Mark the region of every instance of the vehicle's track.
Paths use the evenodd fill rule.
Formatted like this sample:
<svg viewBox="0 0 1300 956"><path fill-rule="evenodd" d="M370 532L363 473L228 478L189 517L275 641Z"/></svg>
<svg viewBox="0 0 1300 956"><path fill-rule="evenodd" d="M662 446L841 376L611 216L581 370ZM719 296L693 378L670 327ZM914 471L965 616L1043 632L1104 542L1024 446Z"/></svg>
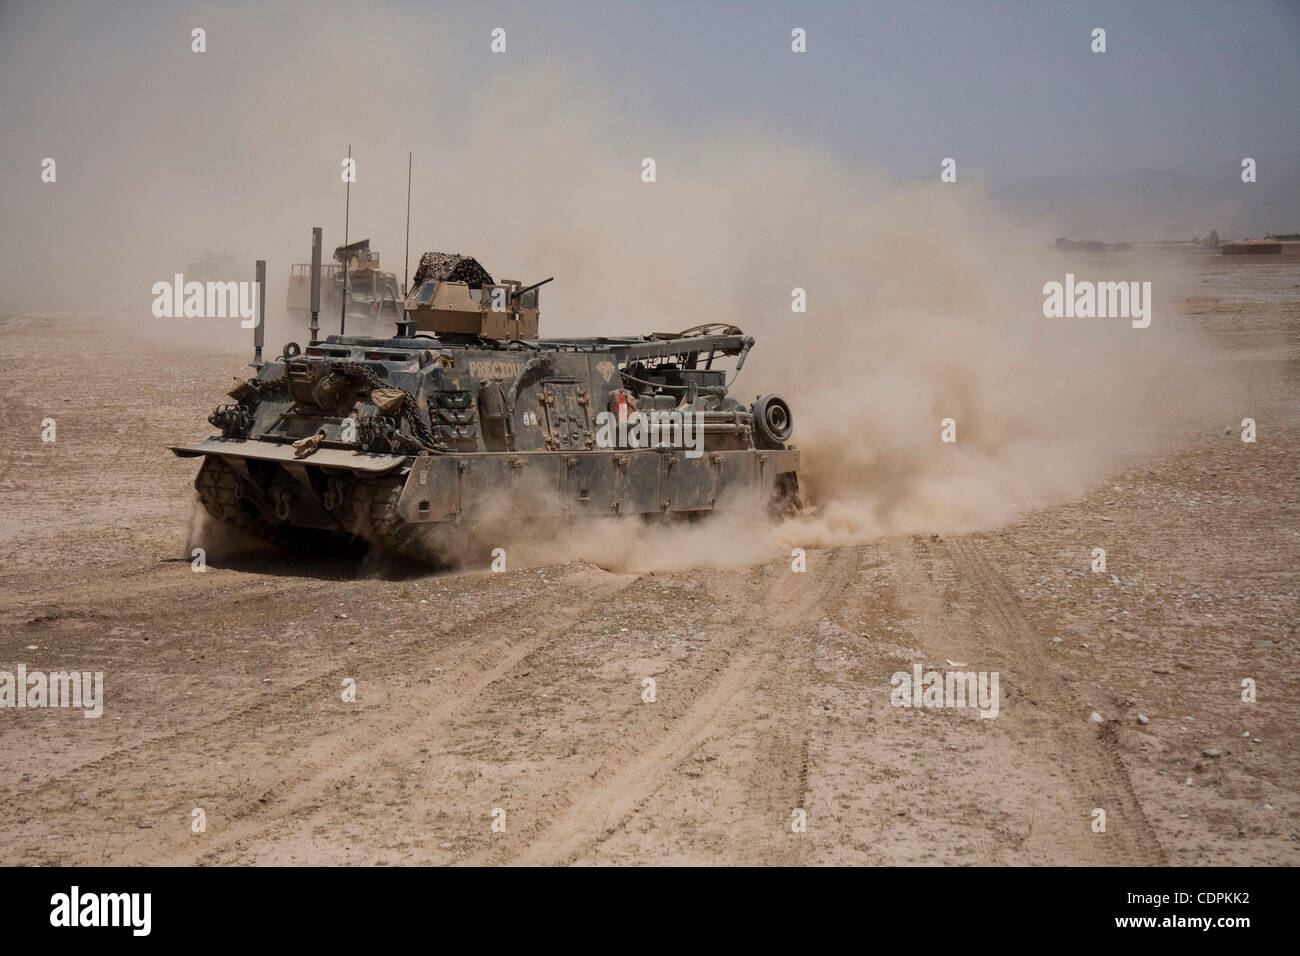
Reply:
<svg viewBox="0 0 1300 956"><path fill-rule="evenodd" d="M675 766L735 717L742 723L756 710L776 710L783 730L761 744L746 808L758 830L774 835L768 857L780 854L786 863L796 861L799 843L777 841L776 837L788 829L790 809L802 805L807 786L806 702L809 671L797 662L800 635L815 625L825 607L837 600L854 567L852 553L841 551L821 555L828 566L819 573L793 576L784 560L749 572L749 604L794 579L790 601L778 606L757 632L742 621L724 662L688 689L678 687L672 702L666 702L656 713L657 720L622 736L580 787L555 796L539 818L544 822L533 832L525 834L508 859L525 864L570 863L594 852L597 846L625 826L671 776Z"/></svg>
<svg viewBox="0 0 1300 956"><path fill-rule="evenodd" d="M748 641L729 655L724 666L710 674L688 705L663 710L656 722L634 735L624 735L582 787L554 799L541 818L554 820L534 835L528 834L526 845L509 859L520 864L567 864L622 827L669 778L674 765L710 734L719 715L742 691L751 690L757 683L756 670L763 658Z"/></svg>
<svg viewBox="0 0 1300 956"><path fill-rule="evenodd" d="M244 728L293 721L310 705L319 702L323 695L332 699L343 676L355 676L357 663L339 664L328 662L271 695L226 712L216 711L211 719L113 749L93 759L63 766L55 773L35 779L27 788L19 780L5 783L11 794L30 802L46 799L61 790L70 778L83 778L87 772L102 772L107 777L122 775L137 767L157 766L157 753L182 754L197 751L223 734L237 740ZM167 591L174 595L178 588L173 575L167 574L162 581L150 579L111 592L93 608L95 616L104 620L129 619L132 607L141 602L158 603L166 615L158 627L165 630L169 620L192 622L202 620L214 607L252 599L269 608L283 608L282 612L268 611L268 618L293 616L330 598L331 582L283 580L268 587L265 578L226 577L211 572L184 581L190 589L183 603L158 601ZM475 614L439 622L463 633L443 650L481 641L482 627L521 608L529 599L523 594L504 603L480 607ZM62 613L57 609L50 610L54 617Z"/></svg>
<svg viewBox="0 0 1300 956"><path fill-rule="evenodd" d="M393 697L383 710L372 712L341 741L334 735L314 741L292 771L286 773L262 795L220 813L224 819L201 841L173 841L161 848L153 847L122 861L175 864L213 859L242 843L255 842L303 810L316 805L328 790L351 777L365 776L377 766L440 736L439 730L464 709L466 705L544 644L562 639L581 610L574 608L556 608L529 623L512 614L501 615L499 607L489 622L484 615L471 620L456 647L469 647L469 657L459 656L453 670L432 686L426 685ZM609 597L628 585L628 578L602 575L598 581L586 585L591 594Z"/></svg>
<svg viewBox="0 0 1300 956"><path fill-rule="evenodd" d="M1043 724L1067 762L1061 771L1074 783L1079 800L1076 827L1054 827L1047 834L1032 824L1027 842L1043 862L1090 858L1100 840L1109 864L1134 866L1164 863L1164 854L1147 819L1110 736L1095 732L1072 704L1074 695L1043 655L1048 639L1035 633L1007 584L992 569L992 560L975 535L948 540L947 546L960 577L975 589L989 639L1004 644L1015 656L1018 683L1030 689L1038 707L1051 707L1057 718ZM1091 808L1103 808L1108 816L1106 833L1093 833L1089 827Z"/></svg>

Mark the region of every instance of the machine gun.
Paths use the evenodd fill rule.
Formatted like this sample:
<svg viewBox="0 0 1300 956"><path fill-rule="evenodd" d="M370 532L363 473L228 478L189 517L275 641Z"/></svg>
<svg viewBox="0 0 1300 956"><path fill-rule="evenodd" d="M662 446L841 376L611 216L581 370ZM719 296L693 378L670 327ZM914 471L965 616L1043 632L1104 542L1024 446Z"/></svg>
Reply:
<svg viewBox="0 0 1300 956"><path fill-rule="evenodd" d="M554 280L554 276L533 284L522 288L512 293L509 299L513 300Z"/></svg>

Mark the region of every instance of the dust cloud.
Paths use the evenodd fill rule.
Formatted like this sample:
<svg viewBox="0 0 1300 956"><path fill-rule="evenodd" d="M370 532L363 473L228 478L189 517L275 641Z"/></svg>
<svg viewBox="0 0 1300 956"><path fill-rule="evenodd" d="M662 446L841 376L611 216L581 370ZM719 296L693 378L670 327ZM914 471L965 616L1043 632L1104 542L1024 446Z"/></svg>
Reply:
<svg viewBox="0 0 1300 956"><path fill-rule="evenodd" d="M59 78L60 54L39 70L48 99L23 103L16 130L53 111L71 83L83 84L67 123L83 135L63 144L59 189L4 196L11 221L40 221L47 227L34 248L6 229L3 284L15 302L100 312L112 326L158 349L199 348L228 356L251 346L237 319L154 319L151 288L210 251L248 261L268 259L268 356L306 331L289 326L282 307L290 263L307 260L311 226L324 224L326 252L342 241L344 195L338 169L350 143L358 161L348 238L370 237L385 268L402 275L407 150L415 153L411 256L433 249L473 254L499 279L558 278L542 294L542 335L640 334L726 321L759 339L731 394L743 401L774 391L792 404L809 512L776 528L730 518L672 528L613 522L607 529L523 544L529 557L577 557L626 568L744 563L800 547L843 545L890 533L955 531L1004 523L1019 510L1079 494L1121 462L1218 408L1226 390L1203 375L1205 348L1186 331L1165 288L1176 268L1166 262L1072 260L1050 247L1052 236L1000 209L979 180L894 182L881 170L807 147L762 138L737 125L690 138L644 124L552 63L486 75L434 34L418 51L394 50L341 81L321 62L322 38L346 35L357 49L403 28L389 13L359 19L325 12L312 23L292 22L272 11L242 54L259 65L252 75L178 51L166 89L140 87L127 58L101 65L113 87L84 86L85 64ZM1154 282L1152 327L1134 330L1125 319L1045 319L1042 286L1067 274ZM178 132L148 115L195 116L199 108L225 124ZM939 441L944 418L956 420L957 443ZM217 400L228 375L214 360L212 390ZM133 96L139 119L108 107ZM807 312L791 312L794 289L806 290ZM643 159L655 160L656 182L642 181ZM21 54L12 68L38 70L32 54ZM222 14L213 10L208 35L219 36ZM163 17L157 35L186 26Z"/></svg>

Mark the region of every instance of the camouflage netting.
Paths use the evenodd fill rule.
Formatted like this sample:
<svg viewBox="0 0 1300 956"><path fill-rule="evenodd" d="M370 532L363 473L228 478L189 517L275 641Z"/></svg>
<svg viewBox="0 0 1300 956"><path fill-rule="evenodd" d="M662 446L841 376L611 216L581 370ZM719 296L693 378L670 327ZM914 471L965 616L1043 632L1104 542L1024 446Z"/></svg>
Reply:
<svg viewBox="0 0 1300 956"><path fill-rule="evenodd" d="M418 288L422 283L429 280L466 282L472 288L480 288L484 283L493 284L493 279L481 265L472 257L438 252L426 252L421 258L412 283L412 289Z"/></svg>

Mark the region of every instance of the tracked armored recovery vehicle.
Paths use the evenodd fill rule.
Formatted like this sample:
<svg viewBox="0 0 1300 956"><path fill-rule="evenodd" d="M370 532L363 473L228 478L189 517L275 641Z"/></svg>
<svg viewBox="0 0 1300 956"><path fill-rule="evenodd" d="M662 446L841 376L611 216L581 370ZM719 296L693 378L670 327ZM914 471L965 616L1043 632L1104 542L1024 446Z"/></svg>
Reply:
<svg viewBox="0 0 1300 956"><path fill-rule="evenodd" d="M728 395L728 377L739 371L755 341L733 326L715 326L629 337L538 338L540 284L496 281L472 258L433 253L423 258L394 335L385 338L332 335L301 348L295 342L234 387L208 420L220 433L196 444L172 446L177 455L203 458L195 484L206 511L230 525L277 545L289 545L303 532L334 532L425 560L446 558L477 522L569 521L588 516L693 516L726 509L778 514L795 507L799 452L790 444L791 409L772 394L745 405Z"/></svg>

